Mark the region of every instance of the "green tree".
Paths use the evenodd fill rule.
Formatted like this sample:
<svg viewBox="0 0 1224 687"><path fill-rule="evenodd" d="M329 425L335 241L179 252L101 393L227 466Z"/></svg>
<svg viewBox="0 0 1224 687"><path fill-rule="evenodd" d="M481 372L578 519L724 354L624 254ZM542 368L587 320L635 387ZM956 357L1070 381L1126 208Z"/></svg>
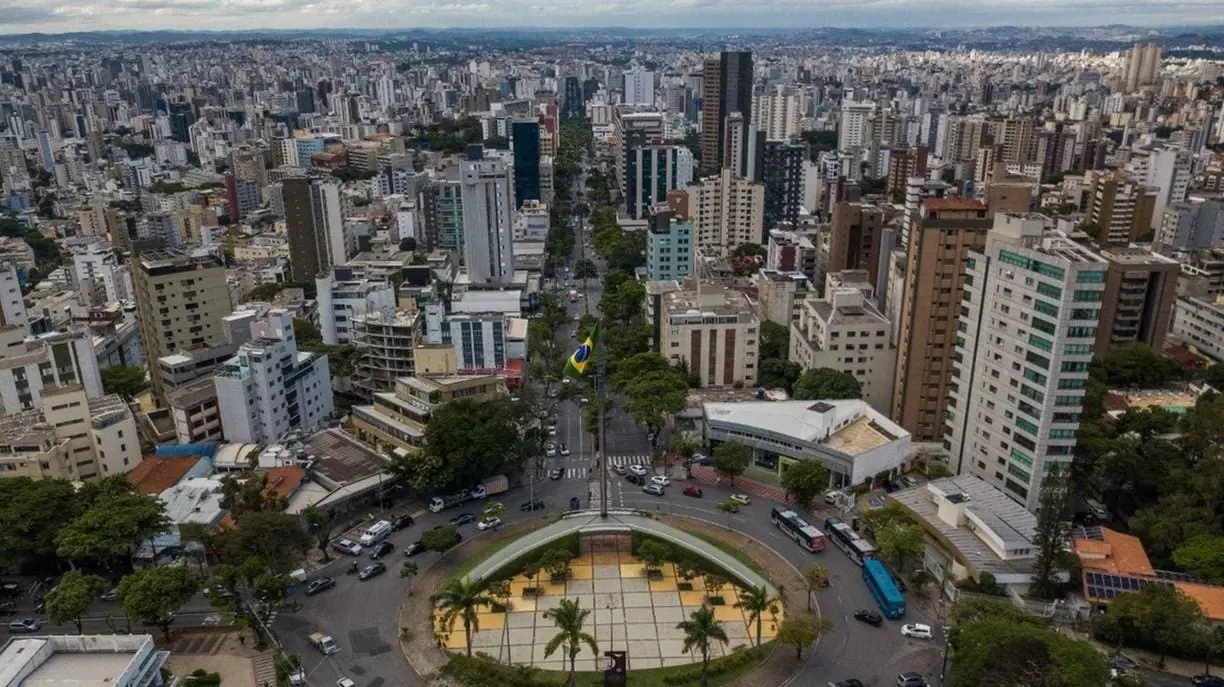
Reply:
<svg viewBox="0 0 1224 687"><path fill-rule="evenodd" d="M559 632L545 645L545 657L551 656L558 648L565 647L565 653L569 660L569 670L568 685L574 685L576 676L576 658L583 645L589 647L593 655L598 655L598 647L593 636L583 630L585 621L592 611L588 609L581 609L578 600L561 599L558 605L545 611L543 617L553 621Z"/></svg>
<svg viewBox="0 0 1224 687"><path fill-rule="evenodd" d="M645 540L640 543L635 554L644 564L647 573L657 570L672 554L671 548L664 543L653 540Z"/></svg>
<svg viewBox="0 0 1224 687"><path fill-rule="evenodd" d="M734 606L744 611L750 625L755 624L755 635L756 651L760 652L763 618L766 613L776 616L780 607L780 599L769 595L765 586L740 589L739 594L739 600Z"/></svg>
<svg viewBox="0 0 1224 687"><path fill-rule="evenodd" d="M608 380L614 389L623 393L636 381L640 378L651 374L678 371L667 359L654 352L647 352L634 355L620 362L615 373Z"/></svg>
<svg viewBox="0 0 1224 687"><path fill-rule="evenodd" d="M454 618L459 617L464 627L466 652L469 657L472 653L471 641L472 631L479 631L479 623L478 608L483 607L490 607L494 602L477 581L465 577L450 580L430 599L441 612L440 620L443 627L450 628Z"/></svg>
<svg viewBox="0 0 1224 687"><path fill-rule="evenodd" d="M313 504L306 507L303 511L303 515L308 526L315 539L315 544L321 555L324 563L329 562L331 558L328 549L331 533L333 519L330 513L318 508Z"/></svg>
<svg viewBox="0 0 1224 687"><path fill-rule="evenodd" d="M1173 560L1182 570L1215 584L1224 584L1224 536L1216 535L1197 535L1189 539L1173 552Z"/></svg>
<svg viewBox="0 0 1224 687"><path fill-rule="evenodd" d="M794 646L796 651L796 660L802 660L802 654L804 649L810 646L821 637L831 633L835 627L832 620L825 616L807 612L796 617L783 620L778 630L777 639L780 643Z"/></svg>
<svg viewBox="0 0 1224 687"><path fill-rule="evenodd" d="M762 361L768 359L789 360L789 328L769 320L760 323L758 355Z"/></svg>
<svg viewBox="0 0 1224 687"><path fill-rule="evenodd" d="M54 557L57 551L56 540L60 530L80 515L84 505L72 484L66 480L33 480L25 477L0 479L0 568L11 570Z"/></svg>
<svg viewBox="0 0 1224 687"><path fill-rule="evenodd" d="M1006 685L1056 685L1060 687L1099 687L1108 683L1109 673L1104 656L1089 643L1075 640L1039 625L998 620L983 620L969 623L954 629L949 640L951 645L950 684L954 687L1002 687Z"/></svg>
<svg viewBox="0 0 1224 687"><path fill-rule="evenodd" d="M750 464L752 459L752 449L745 445L737 442L726 442L716 446L713 453L715 469L725 476L729 478L732 486L736 477L742 474Z"/></svg>
<svg viewBox="0 0 1224 687"><path fill-rule="evenodd" d="M1012 623L1020 623L1041 624L1041 620L1007 599L965 595L961 597L949 611L948 619L951 626L955 628L979 621L996 620Z"/></svg>
<svg viewBox="0 0 1224 687"><path fill-rule="evenodd" d="M1070 514L1072 499L1068 472L1051 464L1042 483L1037 521L1033 542L1036 549L1036 562L1033 580L1033 591L1047 600L1053 598L1057 592L1057 572L1067 563L1066 544L1070 534Z"/></svg>
<svg viewBox="0 0 1224 687"><path fill-rule="evenodd" d="M627 387L623 404L625 412L639 424L648 429L652 452L657 451L662 429L674 415L684 409L689 393L687 381L682 373L674 369L663 372L652 372L636 379Z"/></svg>
<svg viewBox="0 0 1224 687"><path fill-rule="evenodd" d="M796 363L785 360L773 358L762 358L759 364L759 370L757 386L768 389L781 388L789 393L793 391L794 385L802 373L801 367Z"/></svg>
<svg viewBox="0 0 1224 687"><path fill-rule="evenodd" d="M694 651L699 651L702 659L702 666L700 680L702 687L708 686L708 671L710 650L714 642L719 642L725 645L729 642L726 632L710 607L703 605L701 608L691 613L688 619L679 623L676 627L684 633L683 651L687 653Z"/></svg>
<svg viewBox="0 0 1224 687"><path fill-rule="evenodd" d="M823 367L806 370L794 384L794 399L799 400L820 400L861 399L862 395L861 383L851 374L831 368Z"/></svg>
<svg viewBox="0 0 1224 687"><path fill-rule="evenodd" d="M300 348L303 344L322 343L322 334L318 327L309 320L295 317L293 321L294 332L296 341Z"/></svg>
<svg viewBox="0 0 1224 687"><path fill-rule="evenodd" d="M506 513L506 506L500 502L494 501L489 501L485 503L483 510L483 517L486 519L498 519Z"/></svg>
<svg viewBox="0 0 1224 687"><path fill-rule="evenodd" d="M1140 341L1113 345L1099 362L1099 367L1108 383L1113 386L1152 388L1163 386L1168 382L1184 378L1185 374L1181 367L1173 360Z"/></svg>
<svg viewBox="0 0 1224 687"><path fill-rule="evenodd" d="M831 575L829 569L823 565L817 564L805 570L802 575L803 582L807 592L807 605L808 611L812 611L812 599L813 595L818 595L831 586Z"/></svg>
<svg viewBox="0 0 1224 687"><path fill-rule="evenodd" d="M540 440L538 429L523 421L527 411L505 397L489 400L461 399L444 404L433 411L425 430L423 449L409 456L398 456L392 459L392 470L415 490L428 491L469 486L489 475L517 468L538 451Z"/></svg>
<svg viewBox="0 0 1224 687"><path fill-rule="evenodd" d="M184 565L151 568L135 572L122 579L116 590L116 598L127 615L140 621L161 628L165 637L169 639L169 627L176 611L186 603L199 590L198 582Z"/></svg>
<svg viewBox="0 0 1224 687"><path fill-rule="evenodd" d="M84 574L76 570L71 570L64 574L57 585L45 597L45 607L48 618L55 624L73 623L79 634L83 634L83 619L96 598L106 589L106 581L97 576Z"/></svg>
<svg viewBox="0 0 1224 687"><path fill-rule="evenodd" d="M286 288L286 284L279 282L271 282L254 286L248 295L248 300L253 301L270 301Z"/></svg>
<svg viewBox="0 0 1224 687"><path fill-rule="evenodd" d="M302 528L296 516L274 511L251 511L240 513L235 520L236 527L218 534L216 543L221 559L225 562L238 565L253 557L266 562L269 568L277 572L286 573L299 567L301 560L314 542L310 534Z"/></svg>
<svg viewBox="0 0 1224 687"><path fill-rule="evenodd" d="M815 460L800 460L786 465L780 479L780 484L785 491L792 504L801 509L809 509L816 498L829 486L829 471Z"/></svg>
<svg viewBox="0 0 1224 687"><path fill-rule="evenodd" d="M462 537L457 528L451 525L444 525L426 531L422 535L420 540L423 546L428 550L436 551L443 554L458 544L462 541Z"/></svg>
<svg viewBox="0 0 1224 687"><path fill-rule="evenodd" d="M1175 587L1154 584L1142 586L1138 591L1120 595L1110 602L1104 619L1098 623L1098 636L1112 643L1141 647L1159 653L1159 664L1163 665L1165 656L1195 643L1204 628L1204 619L1199 604Z"/></svg>
<svg viewBox="0 0 1224 687"><path fill-rule="evenodd" d="M58 554L67 559L91 559L108 564L120 556L131 556L137 545L166 530L169 525L162 502L153 497L131 492L107 493L98 499L79 517L59 530L55 540Z"/></svg>
<svg viewBox="0 0 1224 687"><path fill-rule="evenodd" d="M891 560L902 574L908 574L907 564L911 564L921 559L925 546L925 534L921 527L911 522L894 521L881 530L876 531L875 538L882 554Z"/></svg>
<svg viewBox="0 0 1224 687"><path fill-rule="evenodd" d="M580 259L575 263L572 274L573 278L582 280L589 279L593 279L598 277L598 271L594 262L588 259Z"/></svg>
<svg viewBox="0 0 1224 687"><path fill-rule="evenodd" d="M114 365L102 368L100 372L104 392L108 394L118 394L126 398L133 398L148 388L149 384L143 367L135 366Z"/></svg>

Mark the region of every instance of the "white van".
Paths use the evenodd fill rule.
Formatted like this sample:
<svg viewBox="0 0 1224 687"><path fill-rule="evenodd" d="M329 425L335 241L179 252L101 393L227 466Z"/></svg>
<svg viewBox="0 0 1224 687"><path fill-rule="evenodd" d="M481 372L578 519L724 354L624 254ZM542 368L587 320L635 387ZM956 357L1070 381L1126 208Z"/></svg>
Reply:
<svg viewBox="0 0 1224 687"><path fill-rule="evenodd" d="M392 531L392 526L390 522L384 520L380 520L372 525L363 532L359 539L360 543L364 546L369 546L381 541L389 535Z"/></svg>

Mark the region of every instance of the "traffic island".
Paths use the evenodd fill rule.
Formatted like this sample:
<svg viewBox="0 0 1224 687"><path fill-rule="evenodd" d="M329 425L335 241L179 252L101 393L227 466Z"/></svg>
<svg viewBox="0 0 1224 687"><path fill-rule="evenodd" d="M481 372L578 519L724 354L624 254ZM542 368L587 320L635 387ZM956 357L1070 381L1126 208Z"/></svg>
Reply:
<svg viewBox="0 0 1224 687"><path fill-rule="evenodd" d="M646 513L619 511L604 520L589 512L571 514L550 524L543 520L514 524L496 533L469 540L425 571L413 585L419 592L406 598L400 612L401 645L413 669L421 675L436 675L449 661L447 651L466 655L468 640L460 616L444 624L429 597L449 581L459 579L481 585L492 602L475 610L471 652L484 660L457 662L444 673L457 682L486 662L490 671L511 669L504 665L533 666L544 684L563 683L568 666L563 649L546 656L545 647L557 633L556 623L544 614L570 600L589 613L582 629L595 641L597 653L581 643L575 662L580 683L602 684L606 651L626 651L630 683L682 686L700 680L700 653L684 653L684 632L676 626L702 607L709 607L729 641L711 643L710 684L773 687L787 681L802 665L790 650L774 651L773 639L786 615L804 613L806 601L788 598L780 591L803 589L798 573L767 547L725 528L680 516L653 517ZM767 596L783 599L761 614L760 633L763 647L757 654L755 618L739 605L742 589L765 588ZM479 682L497 681L491 673ZM556 551L570 551L557 561Z"/></svg>

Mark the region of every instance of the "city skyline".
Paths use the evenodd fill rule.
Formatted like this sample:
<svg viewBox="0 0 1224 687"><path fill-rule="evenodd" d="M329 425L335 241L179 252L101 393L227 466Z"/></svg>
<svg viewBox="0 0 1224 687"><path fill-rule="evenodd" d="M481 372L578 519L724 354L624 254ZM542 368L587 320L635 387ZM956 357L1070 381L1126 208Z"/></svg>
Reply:
<svg viewBox="0 0 1224 687"><path fill-rule="evenodd" d="M1079 0L1075 2L992 0L971 7L949 0L918 5L910 0L834 0L817 4L784 0L754 3L750 8L720 0L675 0L665 5L635 0L595 3L537 2L520 6L482 2L381 3L377 7L326 0L230 0L220 3L203 0L127 0L117 3L74 4L54 1L37 5L13 3L3 9L5 21L0 27L0 35L35 33L57 34L102 31L216 31L381 29L391 31L419 29L571 29L598 28L652 29L665 28L709 30L822 28L937 29L995 28L1005 26L1069 28L1128 25L1138 28L1190 27L1202 31L1224 23L1224 8L1209 0L1173 0L1153 3L1128 0ZM524 24L525 13L540 18L535 24Z"/></svg>

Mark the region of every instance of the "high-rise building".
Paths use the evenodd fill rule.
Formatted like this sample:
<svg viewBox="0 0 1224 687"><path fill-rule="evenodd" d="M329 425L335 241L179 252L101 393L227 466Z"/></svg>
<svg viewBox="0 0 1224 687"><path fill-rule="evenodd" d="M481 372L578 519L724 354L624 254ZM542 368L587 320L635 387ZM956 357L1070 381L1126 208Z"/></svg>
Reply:
<svg viewBox="0 0 1224 687"><path fill-rule="evenodd" d="M862 270L866 272L870 283L877 284L881 269L881 256L887 254L891 247L885 245L884 237L886 218L884 210L878 206L865 203L839 203L833 207L826 266L828 274L848 270Z"/></svg>
<svg viewBox="0 0 1224 687"><path fill-rule="evenodd" d="M753 109L750 119L760 131L764 131L767 140L789 140L800 136L800 121L803 116L803 102L802 93L797 87L778 85L772 89L756 95L753 100Z"/></svg>
<svg viewBox="0 0 1224 687"><path fill-rule="evenodd" d="M956 340L956 324L965 282L964 270L970 249L982 247L992 223L987 217L987 209L980 201L961 198L924 198L910 231L902 296L897 365L891 417L913 435L915 441L938 441L942 438L948 395L952 380Z"/></svg>
<svg viewBox="0 0 1224 687"><path fill-rule="evenodd" d="M1161 68L1161 49L1154 43L1150 43L1146 46L1136 43L1128 55L1126 64L1123 84L1127 93L1137 91L1140 87L1154 85L1158 80Z"/></svg>
<svg viewBox="0 0 1224 687"><path fill-rule="evenodd" d="M655 75L653 71L635 67L624 72L624 104L632 106L653 106L655 101Z"/></svg>
<svg viewBox="0 0 1224 687"><path fill-rule="evenodd" d="M156 250L143 252L137 257L132 276L145 360L153 362L166 355L227 343L223 320L232 310L224 263L217 255L203 251ZM150 376L153 393L157 399L164 400L164 390L160 375L154 374Z"/></svg>
<svg viewBox="0 0 1224 687"><path fill-rule="evenodd" d="M1224 243L1224 201L1216 198L1191 198L1185 202L1170 204L1163 214L1161 227L1157 233L1154 248L1165 254L1211 247Z"/></svg>
<svg viewBox="0 0 1224 687"><path fill-rule="evenodd" d="M387 281L358 278L349 267L337 267L316 279L320 334L324 343L333 345L351 343L354 331L354 320L367 313L394 310L396 303L395 288Z"/></svg>
<svg viewBox="0 0 1224 687"><path fill-rule="evenodd" d="M1191 177L1191 168L1192 156L1189 151L1171 148L1157 148L1140 154L1132 158L1127 167L1132 177L1143 184L1158 189L1151 219L1151 229L1160 228L1164 213L1169 204L1185 202Z"/></svg>
<svg viewBox="0 0 1224 687"><path fill-rule="evenodd" d="M692 180L692 170L691 153L684 147L658 141L640 142L644 137L638 132L633 132L639 141L628 148L625 159L625 176L622 182L625 198L625 205L628 216L633 219L643 219L650 216L654 204L666 202L668 192L688 185Z"/></svg>
<svg viewBox="0 0 1224 687"><path fill-rule="evenodd" d="M702 76L701 155L701 165L703 169L711 170L719 168L725 158L724 148L726 119L732 112L740 112L744 118L744 129L751 129L752 121L753 62L751 52L722 52L719 56L707 58L704 62ZM746 136L742 145L748 145Z"/></svg>
<svg viewBox="0 0 1224 687"><path fill-rule="evenodd" d="M1002 145L1002 161L1009 164L1021 164L1029 162L1035 158L1036 148L1036 139L1034 133L1034 121L1026 117L1020 118L1011 118L998 123L997 133L994 140Z"/></svg>
<svg viewBox="0 0 1224 687"><path fill-rule="evenodd" d="M460 177L464 227L463 249L464 263L472 283L507 282L513 277L513 200L509 171L504 163L498 160L466 160L461 163Z"/></svg>
<svg viewBox="0 0 1224 687"><path fill-rule="evenodd" d="M312 279L336 265L343 264L355 249L346 236L341 211L338 184L301 177L284 178L282 194L285 211L286 230L290 254L290 272L293 280L300 281Z"/></svg>
<svg viewBox="0 0 1224 687"><path fill-rule="evenodd" d="M414 349L418 343L418 313L386 309L360 314L352 320L352 341L359 352L352 377L355 390L365 398L372 398L373 394L393 390L396 379L415 375Z"/></svg>
<svg viewBox="0 0 1224 687"><path fill-rule="evenodd" d="M1180 267L1178 261L1152 252L1144 248L1120 247L1104 247L1099 252L1108 264L1094 349L1102 356L1111 346L1121 343L1140 341L1158 351L1163 349L1165 338L1170 329Z"/></svg>
<svg viewBox="0 0 1224 687"><path fill-rule="evenodd" d="M540 126L537 121L514 121L511 126L513 155L514 201L516 209L521 207L526 201L541 201L540 138Z"/></svg>
<svg viewBox="0 0 1224 687"><path fill-rule="evenodd" d="M1096 333L1107 264L1101 256L1047 228L1051 220L1038 214L998 214L984 244L969 252L963 263L966 276L957 327L947 335L955 341L954 382L947 390L947 447L955 472L976 475L1035 513L1039 504L1042 483L1052 467L1067 468L1072 459Z"/></svg>
<svg viewBox="0 0 1224 687"><path fill-rule="evenodd" d="M753 387L757 378L759 320L749 300L740 292L719 284L691 279L684 282L652 282L646 287L649 313L659 325L654 327L657 353L674 363L683 362L704 388Z"/></svg>
<svg viewBox="0 0 1224 687"><path fill-rule="evenodd" d="M747 243L762 243L761 228L763 222L764 186L732 175L731 169L722 169L719 174L706 177L688 188L697 249L723 255L729 254L740 245Z"/></svg>
<svg viewBox="0 0 1224 687"><path fill-rule="evenodd" d="M693 225L691 221L676 219L670 211L660 211L652 215L648 229L646 249L646 268L648 281L682 280L692 275L694 258L692 241Z"/></svg>
<svg viewBox="0 0 1224 687"><path fill-rule="evenodd" d="M760 179L764 185L763 208L763 231L758 243L765 245L767 233L778 227L778 222L787 222L794 226L798 224L803 201L806 176L806 168L809 157L809 147L805 142L771 141L764 142Z"/></svg>
<svg viewBox="0 0 1224 687"><path fill-rule="evenodd" d="M874 102L858 102L847 100L842 103L838 134L838 151L848 151L865 146L870 141L871 121L874 118L876 107Z"/></svg>
<svg viewBox="0 0 1224 687"><path fill-rule="evenodd" d="M1087 215L1088 221L1099 228L1098 240L1101 245L1126 245L1149 232L1159 192L1157 188L1144 185L1116 171L1098 177L1094 185Z"/></svg>
<svg viewBox="0 0 1224 687"><path fill-rule="evenodd" d="M579 76L566 76L563 81L562 117L568 119L585 117L585 105L586 101Z"/></svg>
<svg viewBox="0 0 1224 687"><path fill-rule="evenodd" d="M464 230L463 217L462 186L455 173L453 178L437 178L421 191L424 220L425 247L429 249L440 248L454 251L462 255ZM452 167L448 171L458 172L458 168Z"/></svg>
<svg viewBox="0 0 1224 687"><path fill-rule="evenodd" d="M327 355L299 351L296 343L292 312L275 308L251 324L252 339L239 347L237 355L217 369L215 382L224 436L228 442L255 443L273 443L293 428L311 429L321 426L333 412L332 388Z"/></svg>
<svg viewBox="0 0 1224 687"><path fill-rule="evenodd" d="M925 177L927 172L927 148L923 145L906 148L895 148L891 150L889 158L886 189L888 193L905 192L909 177Z"/></svg>
<svg viewBox="0 0 1224 687"><path fill-rule="evenodd" d="M857 288L831 288L824 298L809 297L802 303L798 321L791 326L789 360L798 364L804 370L826 367L850 373L860 382L864 399L882 414L891 411L891 398L897 351L891 342L891 325L888 318L878 311L867 294Z"/></svg>

